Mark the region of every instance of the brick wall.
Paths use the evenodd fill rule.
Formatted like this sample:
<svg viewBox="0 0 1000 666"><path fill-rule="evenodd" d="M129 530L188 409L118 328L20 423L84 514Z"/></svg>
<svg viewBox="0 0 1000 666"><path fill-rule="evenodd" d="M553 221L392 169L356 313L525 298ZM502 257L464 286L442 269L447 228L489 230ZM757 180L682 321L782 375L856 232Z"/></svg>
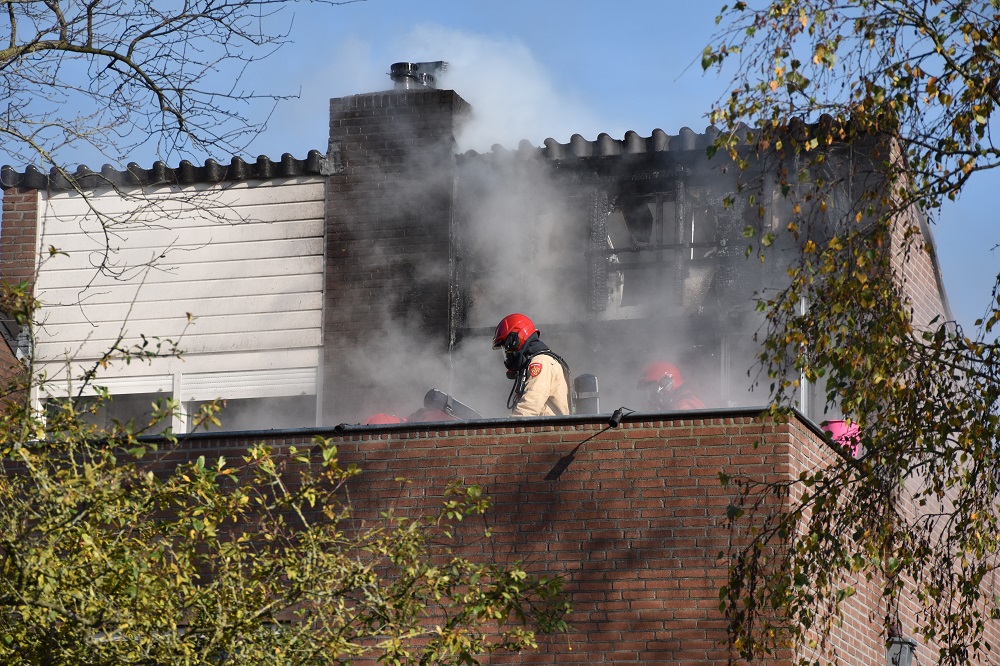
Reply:
<svg viewBox="0 0 1000 666"><path fill-rule="evenodd" d="M327 200L327 260L325 314L325 365L338 373L325 383L326 422L354 420L378 407L361 404L364 381L351 375L349 361L366 340L383 335L391 321L405 321L413 334L420 333L432 347L447 348L451 327L449 280L451 272L455 127L470 108L455 92L443 90L407 90L359 95L331 100L330 148L338 150L344 169L329 178Z"/></svg>
<svg viewBox="0 0 1000 666"><path fill-rule="evenodd" d="M889 617L897 619L903 635L917 641L913 664L934 664L939 660L939 644L923 642L912 629L928 619L923 613L924 604L916 597L921 583L908 579L898 581L901 585L898 607L890 609L882 596L886 578L878 572L866 572L872 576L868 579L864 573L842 582L855 588L856 594L842 603L842 623L827 630L828 650L835 650L844 666L885 663L884 636L880 634ZM798 478L803 471L823 469L837 464L836 455L829 447L819 445L811 431L800 428L792 430L787 478ZM914 501L913 496L926 482L915 471L895 498L894 510L906 520L914 522L934 515L938 508ZM979 612L985 620L994 606L992 596L998 588L998 577L992 573L979 587L985 593L975 608L962 608L956 612ZM986 620L984 638L993 646L994 654L988 659L969 663L996 664L995 652L1000 643L1000 620ZM796 658L825 661L825 655L801 645ZM805 488L799 485L791 487L792 501L800 499ZM817 627L813 636L818 642L824 627Z"/></svg>
<svg viewBox="0 0 1000 666"><path fill-rule="evenodd" d="M937 326L945 322L940 317L951 317L935 254L936 250L928 225L921 219L922 213L912 209L898 216L893 229L893 265L913 313L913 324L919 329Z"/></svg>
<svg viewBox="0 0 1000 666"><path fill-rule="evenodd" d="M828 649L836 650L844 665L885 664L885 647L880 633L886 613L881 599L880 578L868 582L861 576L845 583L853 585L858 592L842 604L843 624L827 634ZM825 468L836 463L837 455L826 446L817 446L814 438L799 430L790 451L788 474L789 478L798 478L800 473ZM824 659L819 650L811 650L806 646L800 646L796 658ZM800 501L805 488L799 485L791 487L791 501ZM930 651L925 646L920 646L920 657L928 657L927 661L919 661L915 663L932 663ZM818 627L812 638L819 642L824 638L818 634L824 629ZM913 620L904 608L904 618Z"/></svg>
<svg viewBox="0 0 1000 666"><path fill-rule="evenodd" d="M12 188L3 192L2 219L2 234L0 234L0 279L10 283L28 282L33 284L37 258L37 232L40 191L32 189Z"/></svg>
<svg viewBox="0 0 1000 666"><path fill-rule="evenodd" d="M0 220L0 279L11 284L27 283L34 285L37 256L37 230L40 192L32 189L12 188L3 191L2 212ZM16 360L14 350L6 340L0 340L0 401L20 401L25 397L22 389L25 378L24 366Z"/></svg>
<svg viewBox="0 0 1000 666"><path fill-rule="evenodd" d="M364 471L350 483L349 493L356 510L370 516L391 506L400 512L433 510L450 480L481 485L495 502L486 519L494 537L491 547L481 540L481 524L468 528L465 551L507 562L522 560L531 572L563 575L573 608L571 633L542 639L540 652L515 656L495 656L489 663L658 663L684 666L727 665L726 623L719 610L719 590L727 577L726 561L717 559L740 534L731 531L725 513L735 490L721 487L719 472L760 481L792 480L802 471L828 465L835 456L811 425L795 417L783 425L762 421L754 410L730 410L693 419L627 420L613 430L597 417L490 421L477 424L417 424L320 432L337 442L342 465L357 463ZM844 604L844 623L826 629L828 641L844 666L884 664L882 580L854 580L858 593ZM174 456L238 456L250 440L266 439L277 447L309 444L313 433L193 435ZM922 608L911 585L901 594L900 624L909 636ZM766 663L786 665L794 658L828 659L803 647L795 654L785 653ZM915 663L935 663L937 646L919 644ZM989 623L986 638L1000 645L1000 622ZM553 481L545 476L561 467L565 470ZM900 511L920 510L902 501ZM582 442L571 461L565 455ZM398 476L416 481L410 485L399 482Z"/></svg>
<svg viewBox="0 0 1000 666"><path fill-rule="evenodd" d="M720 613L718 592L727 570L717 557L730 543L726 512L730 497L719 481L719 471L762 479L786 479L795 467L791 458L818 459L826 449L813 430L800 421L777 425L760 421L752 411L730 412L704 418L624 422L617 430L596 419L493 421L478 426L395 426L328 434L338 441L342 464L358 463L365 471L351 483L350 493L356 507L367 512L392 505L399 509L433 507L453 478L481 485L495 501L487 520L495 537L489 556L503 561L524 560L532 572L564 575L574 609L571 634L543 639L540 653L492 659L492 663L613 663L727 664L725 620ZM249 435L191 437L181 455L238 455ZM843 640L858 643L857 652L867 657L882 652L878 636L852 633ZM572 448L589 437L555 481L544 478ZM309 433L268 437L276 446L308 443ZM467 545L470 552L483 552L486 545L476 539ZM409 486L394 480L400 476L421 480Z"/></svg>

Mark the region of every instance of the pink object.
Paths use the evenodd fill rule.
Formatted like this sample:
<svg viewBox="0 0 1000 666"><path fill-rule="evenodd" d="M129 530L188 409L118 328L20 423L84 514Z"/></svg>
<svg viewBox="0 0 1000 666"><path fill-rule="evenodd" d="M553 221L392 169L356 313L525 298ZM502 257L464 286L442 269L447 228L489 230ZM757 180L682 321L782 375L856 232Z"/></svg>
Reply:
<svg viewBox="0 0 1000 666"><path fill-rule="evenodd" d="M860 429L857 423L849 423L845 420L832 420L827 422L822 426L825 431L829 433L833 441L845 447L850 454L854 457L858 457L860 450Z"/></svg>

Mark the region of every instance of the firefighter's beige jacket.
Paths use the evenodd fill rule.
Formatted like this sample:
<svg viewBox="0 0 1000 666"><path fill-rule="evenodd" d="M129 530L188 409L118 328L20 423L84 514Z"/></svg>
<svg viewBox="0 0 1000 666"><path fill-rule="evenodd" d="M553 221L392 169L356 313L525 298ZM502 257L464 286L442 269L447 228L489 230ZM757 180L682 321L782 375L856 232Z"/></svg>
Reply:
<svg viewBox="0 0 1000 666"><path fill-rule="evenodd" d="M569 389L562 365L550 355L542 353L532 357L529 363L524 393L511 412L511 416L545 416L569 414Z"/></svg>

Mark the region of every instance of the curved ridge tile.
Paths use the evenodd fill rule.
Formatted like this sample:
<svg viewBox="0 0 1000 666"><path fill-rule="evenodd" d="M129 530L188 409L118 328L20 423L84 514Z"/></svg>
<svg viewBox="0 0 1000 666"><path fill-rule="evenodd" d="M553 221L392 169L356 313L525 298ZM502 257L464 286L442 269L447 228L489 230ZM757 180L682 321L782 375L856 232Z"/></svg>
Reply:
<svg viewBox="0 0 1000 666"><path fill-rule="evenodd" d="M624 139L624 152L627 154L634 154L645 153L647 150L647 143L645 139L640 136L637 132L629 130L631 131L626 132Z"/></svg>
<svg viewBox="0 0 1000 666"><path fill-rule="evenodd" d="M47 179L46 175L36 167L32 166L25 170L23 187L36 188L43 187Z"/></svg>
<svg viewBox="0 0 1000 666"><path fill-rule="evenodd" d="M658 128L653 130L651 137L652 149L655 152L662 152L670 149L671 144L669 135L661 129Z"/></svg>
<svg viewBox="0 0 1000 666"><path fill-rule="evenodd" d="M149 185L190 184L201 182L216 183L226 181L240 181L304 175L320 175L324 154L317 150L310 150L305 159L297 159L289 153L284 153L278 163L263 155L259 156L254 163L248 163L242 157L233 156L228 167L211 158L206 159L202 167L183 159L176 168L171 168L161 161L155 161L149 169L145 169L134 162L129 162L124 170L119 170L108 164L103 165L99 172L92 171L87 165L79 165L74 172L65 172L53 167L48 174L29 164L21 173L9 165L0 166L0 189L4 190L13 188L65 190L77 187L88 189L107 187L129 187Z"/></svg>
<svg viewBox="0 0 1000 666"><path fill-rule="evenodd" d="M545 147L543 153L544 157L551 160L564 159L566 152L564 146L552 138L546 138L544 142Z"/></svg>
<svg viewBox="0 0 1000 666"><path fill-rule="evenodd" d="M517 154L518 158L524 160L534 158L539 152L538 148L528 140L523 140L518 143Z"/></svg>
<svg viewBox="0 0 1000 666"><path fill-rule="evenodd" d="M694 131L687 127L682 127L677 137L678 141L678 144L675 149L686 150L692 150L697 149L698 137Z"/></svg>
<svg viewBox="0 0 1000 666"><path fill-rule="evenodd" d="M716 127L710 126L700 134L687 127L681 128L676 136L669 135L661 129L654 129L647 138L632 130L626 132L623 139L618 140L606 133L600 133L593 142L578 134L573 134L567 143L561 143L550 137L545 139L542 147L536 147L526 140L522 140L515 151L509 151L498 144L493 145L490 153L479 153L473 149L456 156L466 161L490 154L497 155L515 153L520 157L534 154L552 162L582 158L633 155L671 151L684 151L703 150L712 144L722 131ZM734 132L741 142L746 142L749 127L739 126Z"/></svg>
<svg viewBox="0 0 1000 666"><path fill-rule="evenodd" d="M593 145L580 134L573 134L570 140L569 145L570 153L576 157L590 157L593 153Z"/></svg>
<svg viewBox="0 0 1000 666"><path fill-rule="evenodd" d="M596 147L595 154L599 156L611 156L621 154L621 144L606 133L600 133L596 141Z"/></svg>

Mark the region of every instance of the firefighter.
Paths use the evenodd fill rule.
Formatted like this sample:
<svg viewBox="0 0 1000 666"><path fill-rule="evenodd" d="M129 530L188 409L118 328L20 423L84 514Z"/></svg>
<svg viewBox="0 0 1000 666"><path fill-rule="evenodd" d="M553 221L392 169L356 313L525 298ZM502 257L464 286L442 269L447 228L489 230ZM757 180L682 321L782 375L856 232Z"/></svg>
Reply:
<svg viewBox="0 0 1000 666"><path fill-rule="evenodd" d="M638 386L646 395L646 408L652 411L671 411L705 409L705 405L698 395L686 385L678 368L670 363L658 361L647 365L641 375Z"/></svg>
<svg viewBox="0 0 1000 666"><path fill-rule="evenodd" d="M497 325L493 341L493 349L503 349L505 355L504 362L508 378L515 380L506 405L512 416L540 416L565 415L570 413L570 373L567 363L540 340L540 334L529 317L516 313L507 316Z"/></svg>

